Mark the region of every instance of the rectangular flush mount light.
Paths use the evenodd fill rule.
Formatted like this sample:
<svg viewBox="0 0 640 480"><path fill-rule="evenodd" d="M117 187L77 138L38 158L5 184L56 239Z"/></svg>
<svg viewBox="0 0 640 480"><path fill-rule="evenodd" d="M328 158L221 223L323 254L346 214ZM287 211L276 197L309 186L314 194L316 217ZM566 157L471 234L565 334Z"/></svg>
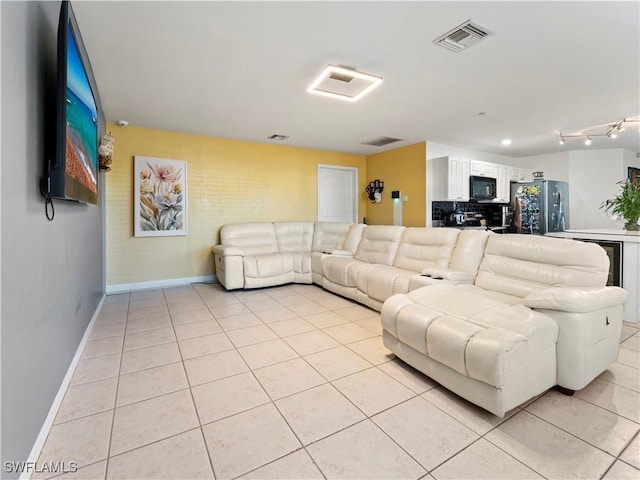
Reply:
<svg viewBox="0 0 640 480"><path fill-rule="evenodd" d="M377 76L338 66L328 65L322 72L313 82L307 90L307 92L353 102L357 101L376 87L383 81L382 77Z"/></svg>

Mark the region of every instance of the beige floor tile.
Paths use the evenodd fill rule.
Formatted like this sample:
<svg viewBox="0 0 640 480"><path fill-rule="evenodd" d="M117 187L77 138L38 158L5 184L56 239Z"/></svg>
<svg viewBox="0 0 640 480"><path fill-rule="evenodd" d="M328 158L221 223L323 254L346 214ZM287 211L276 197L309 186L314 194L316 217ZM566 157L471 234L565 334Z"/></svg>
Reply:
<svg viewBox="0 0 640 480"><path fill-rule="evenodd" d="M243 474L294 451L300 447L300 443L272 404L268 404L221 420L202 427L217 478L232 478Z"/></svg>
<svg viewBox="0 0 640 480"><path fill-rule="evenodd" d="M423 398L448 414L470 429L481 435L485 434L503 422L508 418L519 411L518 408L511 410L502 418L498 417L487 411L473 404L442 387L438 387L430 390L422 394Z"/></svg>
<svg viewBox="0 0 640 480"><path fill-rule="evenodd" d="M616 361L618 363L632 367L636 369L640 369L640 352L631 349L625 348L620 348L618 357Z"/></svg>
<svg viewBox="0 0 640 480"><path fill-rule="evenodd" d="M329 312L329 310L321 305L312 301L307 303L303 303L292 305L287 305L288 308L300 316L304 316L313 315L321 313Z"/></svg>
<svg viewBox="0 0 640 480"><path fill-rule="evenodd" d="M213 473L204 441L200 429L195 429L128 452L110 458L107 479L175 479L179 478L190 479L213 479Z"/></svg>
<svg viewBox="0 0 640 480"><path fill-rule="evenodd" d="M204 301L207 306L210 310L213 308L218 307L234 305L241 305L241 302L230 293L225 293L221 295L217 295L205 298Z"/></svg>
<svg viewBox="0 0 640 480"><path fill-rule="evenodd" d="M127 320L130 321L147 319L157 317L163 317L169 314L168 308L164 302L161 304L157 304L154 306L152 306L141 308L130 307L128 315Z"/></svg>
<svg viewBox="0 0 640 480"><path fill-rule="evenodd" d="M352 306L335 310L335 312L339 314L352 321L356 321L361 320L372 317L380 318L380 313L374 310L356 304Z"/></svg>
<svg viewBox="0 0 640 480"><path fill-rule="evenodd" d="M125 303L129 304L128 303L130 299L130 293L126 292L128 293L112 294L107 294L105 297L104 304Z"/></svg>
<svg viewBox="0 0 640 480"><path fill-rule="evenodd" d="M120 376L119 381L116 405L118 407L188 388L188 383L182 362L151 368Z"/></svg>
<svg viewBox="0 0 640 480"><path fill-rule="evenodd" d="M621 342L638 333L638 329L634 327L630 326L626 324L623 324L621 332Z"/></svg>
<svg viewBox="0 0 640 480"><path fill-rule="evenodd" d="M372 364L367 361L344 346L337 347L305 356L305 360L315 369L327 379L331 381L372 367Z"/></svg>
<svg viewBox="0 0 640 480"><path fill-rule="evenodd" d="M638 424L585 401L575 396L567 396L554 390L550 390L542 397L526 407L527 411L566 431L616 457L640 429Z"/></svg>
<svg viewBox="0 0 640 480"><path fill-rule="evenodd" d="M200 420L203 425L256 407L271 402L269 398L262 387L251 373L247 372L197 386L192 388L192 392Z"/></svg>
<svg viewBox="0 0 640 480"><path fill-rule="evenodd" d="M102 339L110 337L119 337L124 335L125 331L125 322L112 322L107 324L94 325L90 334L87 340L95 340Z"/></svg>
<svg viewBox="0 0 640 480"><path fill-rule="evenodd" d="M208 304L209 309L216 319L220 320L225 317L236 316L243 314L251 313L251 311L243 304L238 301L235 303L221 305L217 305L213 306Z"/></svg>
<svg viewBox="0 0 640 480"><path fill-rule="evenodd" d="M122 407L116 409L115 414L112 434L110 455L113 456L192 429L198 427L198 422L190 391L183 390Z"/></svg>
<svg viewBox="0 0 640 480"><path fill-rule="evenodd" d="M382 337L378 336L351 343L346 346L370 362L375 365L380 365L390 361L396 358L394 354L385 347L382 342Z"/></svg>
<svg viewBox="0 0 640 480"><path fill-rule="evenodd" d="M605 480L638 480L640 477L640 470L637 469L621 461L616 461L602 478Z"/></svg>
<svg viewBox="0 0 640 480"><path fill-rule="evenodd" d="M61 423L113 409L115 404L116 391L118 380L115 376L104 380L68 387L63 400L57 413L54 424Z"/></svg>
<svg viewBox="0 0 640 480"><path fill-rule="evenodd" d="M247 303L258 302L272 299L272 297L268 295L266 291L258 290L247 290L243 291L238 291L231 294L236 298L243 303Z"/></svg>
<svg viewBox="0 0 640 480"><path fill-rule="evenodd" d="M416 393L421 394L438 386L437 382L402 361L398 359L393 360L379 365L378 368L396 380Z"/></svg>
<svg viewBox="0 0 640 480"><path fill-rule="evenodd" d="M256 316L260 318L263 322L267 323L275 322L283 320L299 318L297 314L285 307L279 307L272 309L256 312Z"/></svg>
<svg viewBox="0 0 640 480"><path fill-rule="evenodd" d="M621 343L620 347L622 348L626 348L637 352L640 352L640 334L637 333L632 336Z"/></svg>
<svg viewBox="0 0 640 480"><path fill-rule="evenodd" d="M299 355L307 355L321 351L334 348L340 345L340 343L326 334L319 330L315 330L291 336L285 337L284 341L296 351Z"/></svg>
<svg viewBox="0 0 640 480"><path fill-rule="evenodd" d="M217 333L219 334L207 335L179 341L180 350L184 359L188 359L234 349L233 345L228 338L226 334L222 333Z"/></svg>
<svg viewBox="0 0 640 480"><path fill-rule="evenodd" d="M188 377L191 386L197 385L245 372L249 370L242 358L236 350L230 350L186 360L184 362Z"/></svg>
<svg viewBox="0 0 640 480"><path fill-rule="evenodd" d="M127 321L126 332L127 334L156 329L170 327L172 326L171 319L168 313L161 315L150 317L145 317Z"/></svg>
<svg viewBox="0 0 640 480"><path fill-rule="evenodd" d="M165 299L163 293L159 293L148 297L149 298L132 299L129 305L130 309L137 310L147 308L157 307L165 304Z"/></svg>
<svg viewBox="0 0 640 480"><path fill-rule="evenodd" d="M521 411L487 434L486 439L544 477L551 478L600 478L615 459L609 455L525 411Z"/></svg>
<svg viewBox="0 0 640 480"><path fill-rule="evenodd" d="M257 344L248 346L237 349L251 369L255 369L292 359L298 357L298 354L292 349L281 339L277 339Z"/></svg>
<svg viewBox="0 0 640 480"><path fill-rule="evenodd" d="M381 413L372 418L377 425L426 469L431 470L478 439L480 436L422 398L416 397Z"/></svg>
<svg viewBox="0 0 640 480"><path fill-rule="evenodd" d="M500 479L508 480L525 479L539 479L544 478L533 471L484 439L480 439L432 472L435 477L443 480L466 479L470 480L483 479L489 480Z"/></svg>
<svg viewBox="0 0 640 480"><path fill-rule="evenodd" d="M630 443L625 449L621 455L620 454L620 459L633 466L638 469L640 469L640 434L638 434Z"/></svg>
<svg viewBox="0 0 640 480"><path fill-rule="evenodd" d="M182 313L194 311L201 310L207 306L200 298L188 300L175 302L168 304L170 314L173 315L178 313Z"/></svg>
<svg viewBox="0 0 640 480"><path fill-rule="evenodd" d="M597 378L608 381L635 391L640 393L640 376L635 368L617 363L613 363L609 368Z"/></svg>
<svg viewBox="0 0 640 480"><path fill-rule="evenodd" d="M96 320L94 326L105 325L110 323L114 323L125 322L127 319L127 311L121 312L103 312L102 309Z"/></svg>
<svg viewBox="0 0 640 480"><path fill-rule="evenodd" d="M130 292L130 297L131 301L141 300L146 299L153 299L160 300L164 301L164 294L162 288L156 288L152 289L138 290Z"/></svg>
<svg viewBox="0 0 640 480"><path fill-rule="evenodd" d="M245 313L243 314L233 315L220 318L216 319L224 331L228 331L255 326L263 324L263 323L255 314L251 313Z"/></svg>
<svg viewBox="0 0 640 480"><path fill-rule="evenodd" d="M208 321L214 320L213 316L209 310L205 308L185 312L171 313L171 318L174 325L179 325L197 322Z"/></svg>
<svg viewBox="0 0 640 480"><path fill-rule="evenodd" d="M576 396L640 424L640 393L604 380L596 379L582 390L575 392Z"/></svg>
<svg viewBox="0 0 640 480"><path fill-rule="evenodd" d="M427 472L369 420L359 423L307 447L308 452L327 479L415 479L420 478Z"/></svg>
<svg viewBox="0 0 640 480"><path fill-rule="evenodd" d="M108 461L104 460L103 461L97 462L81 468L77 468L75 472L64 473L55 477L56 480L104 480Z"/></svg>
<svg viewBox="0 0 640 480"><path fill-rule="evenodd" d="M304 319L316 327L321 329L343 324L350 322L348 319L334 312L324 312L317 314L305 315Z"/></svg>
<svg viewBox="0 0 640 480"><path fill-rule="evenodd" d="M347 323L345 324L339 325L323 329L323 332L332 337L343 344L351 343L376 336L372 332L354 323Z"/></svg>
<svg viewBox="0 0 640 480"><path fill-rule="evenodd" d="M373 415L415 396L415 393L381 371L376 368L372 368L331 382L350 400L368 416Z"/></svg>
<svg viewBox="0 0 640 480"><path fill-rule="evenodd" d="M267 297L266 299L257 301L246 302L245 304L252 312L257 313L257 312L276 308L280 308L282 305L277 301L271 298Z"/></svg>
<svg viewBox="0 0 640 480"><path fill-rule="evenodd" d="M382 324L379 317L370 317L363 320L355 321L354 324L358 325L366 329L376 335L381 336L383 332Z"/></svg>
<svg viewBox="0 0 640 480"><path fill-rule="evenodd" d="M119 303L115 303L103 304L102 309L101 307L100 315L107 314L119 314L117 315L127 314L130 305L120 302Z"/></svg>
<svg viewBox="0 0 640 480"><path fill-rule="evenodd" d="M109 446L109 437L113 415L112 411L104 412L52 426L39 458L38 462L55 462L60 461L69 464L72 460L80 468L107 458ZM32 478L39 478L49 476L45 475L33 475Z"/></svg>
<svg viewBox="0 0 640 480"><path fill-rule="evenodd" d="M271 480L275 479L284 480L324 480L323 476L305 450L301 449L251 472L241 477L241 479L264 480Z"/></svg>
<svg viewBox="0 0 640 480"><path fill-rule="evenodd" d="M81 358L92 358L100 356L118 353L122 353L124 335L122 336L111 337L94 340L88 340L82 353Z"/></svg>
<svg viewBox="0 0 640 480"><path fill-rule="evenodd" d="M118 353L91 358L83 359L79 361L69 385L73 386L117 376L119 371L120 366L121 354Z"/></svg>
<svg viewBox="0 0 640 480"><path fill-rule="evenodd" d="M299 294L296 294L278 298L278 302L282 305L289 307L288 306L303 304L313 302L309 298L303 295Z"/></svg>
<svg viewBox="0 0 640 480"><path fill-rule="evenodd" d="M302 443L307 445L356 423L366 418L358 409L330 384L325 384L279 400L274 403Z"/></svg>
<svg viewBox="0 0 640 480"><path fill-rule="evenodd" d="M124 351L127 351L139 348L143 348L160 344L174 342L175 338L174 332L172 327L165 327L163 328L155 329L132 333L125 334Z"/></svg>
<svg viewBox="0 0 640 480"><path fill-rule="evenodd" d="M319 300L316 302L331 310L336 310L338 309L350 307L354 305L354 302L336 295L324 299Z"/></svg>
<svg viewBox="0 0 640 480"><path fill-rule="evenodd" d="M305 291L302 295L311 300L318 303L321 301L326 301L330 299L335 298L334 294L325 290L320 287L317 287L310 291Z"/></svg>
<svg viewBox="0 0 640 480"><path fill-rule="evenodd" d="M315 327L305 320L299 317L290 318L290 319L275 321L268 323L270 329L281 337L285 337L315 330L317 329Z"/></svg>
<svg viewBox="0 0 640 480"><path fill-rule="evenodd" d="M124 352L122 356L122 362L120 374L122 375L146 369L177 362L182 360L178 346L175 342L171 342Z"/></svg>
<svg viewBox="0 0 640 480"><path fill-rule="evenodd" d="M197 322L178 325L174 325L175 334L178 340L183 340L222 332L222 329L216 320L210 320L208 321Z"/></svg>
<svg viewBox="0 0 640 480"><path fill-rule="evenodd" d="M263 387L272 399L278 399L322 384L327 381L302 359L298 358L259 369L253 371L255 375Z"/></svg>
<svg viewBox="0 0 640 480"><path fill-rule="evenodd" d="M258 326L248 327L243 329L231 330L227 334L232 343L237 347L243 347L279 338L270 328L265 325L256 325Z"/></svg>

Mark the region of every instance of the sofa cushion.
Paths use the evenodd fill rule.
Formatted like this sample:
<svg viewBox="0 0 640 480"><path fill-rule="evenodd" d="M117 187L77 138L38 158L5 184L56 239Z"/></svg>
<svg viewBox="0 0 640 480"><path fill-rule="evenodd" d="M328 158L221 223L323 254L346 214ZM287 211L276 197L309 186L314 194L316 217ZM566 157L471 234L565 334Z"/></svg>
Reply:
<svg viewBox="0 0 640 480"><path fill-rule="evenodd" d="M244 277L260 278L273 277L286 273L294 271L293 256L285 254L275 253L274 254L254 255L248 255L243 257Z"/></svg>
<svg viewBox="0 0 640 480"><path fill-rule="evenodd" d="M447 267L455 246L460 230L452 228L418 228L414 227L405 229L402 235L394 261L392 266L402 269L420 273L426 268L431 267Z"/></svg>
<svg viewBox="0 0 640 480"><path fill-rule="evenodd" d="M480 266L475 285L484 289L522 298L533 292L551 287L600 287L606 284L609 262L606 252L596 244L572 240L530 235L504 234L506 235L491 235L488 239L484 258Z"/></svg>
<svg viewBox="0 0 640 480"><path fill-rule="evenodd" d="M495 235L493 232L484 230L463 230L458 237L448 266L449 270L466 272L470 272L475 275L483 258L487 242L490 235Z"/></svg>
<svg viewBox="0 0 640 480"><path fill-rule="evenodd" d="M225 247L236 247L234 254L254 255L274 253L278 252L278 247L274 225L266 222L257 222L253 223L244 223L223 225L220 231L221 244Z"/></svg>
<svg viewBox="0 0 640 480"><path fill-rule="evenodd" d="M398 248L399 242L405 227L399 226L374 226L368 225L364 228L361 239L354 256L355 259L360 261L373 264L392 265Z"/></svg>
<svg viewBox="0 0 640 480"><path fill-rule="evenodd" d="M339 250L343 248L344 242L351 225L347 223L333 222L316 222L315 224L311 249L312 252L321 252L330 253L335 250Z"/></svg>
<svg viewBox="0 0 640 480"><path fill-rule="evenodd" d="M274 226L279 252L310 252L314 230L314 225L310 222L274 222Z"/></svg>

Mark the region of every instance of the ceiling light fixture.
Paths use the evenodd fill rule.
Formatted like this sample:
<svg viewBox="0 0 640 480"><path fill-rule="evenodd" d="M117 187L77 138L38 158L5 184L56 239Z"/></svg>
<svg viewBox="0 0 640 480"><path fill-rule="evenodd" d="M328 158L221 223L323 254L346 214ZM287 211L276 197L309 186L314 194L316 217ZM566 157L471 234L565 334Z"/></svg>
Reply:
<svg viewBox="0 0 640 480"><path fill-rule="evenodd" d="M513 142L509 139L503 139L501 142L501 144L506 146L511 144Z"/></svg>
<svg viewBox="0 0 640 480"><path fill-rule="evenodd" d="M618 135L625 130L624 125L626 123L639 123L640 119L633 119L623 118L621 120L604 125L590 128L578 133L570 134L559 132L559 144L564 146L566 138L585 138L584 144L588 146L592 144L592 137L601 137L605 136L612 139L616 139Z"/></svg>
<svg viewBox="0 0 640 480"><path fill-rule="evenodd" d="M332 98L353 102L358 100L382 83L382 77L365 73L353 69L332 65L328 65L320 74L307 89L307 92Z"/></svg>

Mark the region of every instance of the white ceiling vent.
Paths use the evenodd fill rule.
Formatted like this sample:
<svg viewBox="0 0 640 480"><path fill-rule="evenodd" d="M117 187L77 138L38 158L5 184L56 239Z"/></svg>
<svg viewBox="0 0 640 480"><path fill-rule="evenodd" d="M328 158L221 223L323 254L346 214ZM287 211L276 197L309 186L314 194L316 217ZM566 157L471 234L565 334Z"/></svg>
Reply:
<svg viewBox="0 0 640 480"><path fill-rule="evenodd" d="M493 35L493 33L475 23L469 20L436 39L432 42L457 53L477 43L481 40L489 36Z"/></svg>
<svg viewBox="0 0 640 480"><path fill-rule="evenodd" d="M397 142L403 140L397 138L385 136L382 136L363 142L360 144L381 147L387 145L391 143Z"/></svg>

